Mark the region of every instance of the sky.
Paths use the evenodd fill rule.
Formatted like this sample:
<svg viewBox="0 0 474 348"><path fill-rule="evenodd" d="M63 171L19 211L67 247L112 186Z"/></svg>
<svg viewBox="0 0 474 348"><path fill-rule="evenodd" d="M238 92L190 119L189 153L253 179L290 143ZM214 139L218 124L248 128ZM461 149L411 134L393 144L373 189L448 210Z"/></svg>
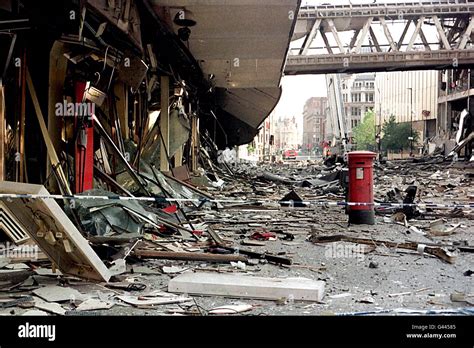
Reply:
<svg viewBox="0 0 474 348"><path fill-rule="evenodd" d="M298 76L284 76L282 80L282 96L275 110L278 115L287 116L294 116L302 115L304 105L307 100L312 97L324 97L327 95L325 75L300 75Z"/></svg>

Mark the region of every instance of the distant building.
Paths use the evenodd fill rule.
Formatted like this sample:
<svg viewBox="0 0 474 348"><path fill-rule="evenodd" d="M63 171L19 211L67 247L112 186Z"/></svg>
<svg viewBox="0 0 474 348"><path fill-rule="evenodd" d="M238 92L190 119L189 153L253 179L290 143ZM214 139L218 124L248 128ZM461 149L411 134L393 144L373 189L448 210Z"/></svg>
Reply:
<svg viewBox="0 0 474 348"><path fill-rule="evenodd" d="M347 131L350 135L352 129L361 123L366 112L374 109L375 103L375 85L376 73L366 73L362 74L341 75L341 84L346 120L346 125Z"/></svg>
<svg viewBox="0 0 474 348"><path fill-rule="evenodd" d="M427 71L416 71L384 72L376 74L375 89L375 118L377 129L380 130L384 123L393 115L398 123L413 123L413 129L418 131L421 140L434 136L436 132L437 106L438 94L438 71L425 70Z"/></svg>
<svg viewBox="0 0 474 348"><path fill-rule="evenodd" d="M301 145L300 133L298 128L298 124L297 120L295 116L280 116L279 118L275 118L274 121L273 134L274 132L274 143L275 151L280 152L289 149L299 149Z"/></svg>
<svg viewBox="0 0 474 348"><path fill-rule="evenodd" d="M454 139L454 135L457 130L458 119L460 114L463 109L468 108L473 114L474 110L474 75L471 69L457 69L455 70L443 70L438 72L439 85L437 104L438 102L438 115L437 119L438 125L438 133L442 138L449 139Z"/></svg>
<svg viewBox="0 0 474 348"><path fill-rule="evenodd" d="M326 114L327 112L327 97L312 97L306 101L303 112L303 129L302 150L308 153L313 153L319 150L320 145L325 139Z"/></svg>

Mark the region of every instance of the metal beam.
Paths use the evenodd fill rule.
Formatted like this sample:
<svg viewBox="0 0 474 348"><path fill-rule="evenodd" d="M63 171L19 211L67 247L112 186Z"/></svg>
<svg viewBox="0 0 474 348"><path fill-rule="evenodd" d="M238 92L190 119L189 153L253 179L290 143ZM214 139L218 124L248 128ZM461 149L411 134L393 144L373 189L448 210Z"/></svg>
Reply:
<svg viewBox="0 0 474 348"><path fill-rule="evenodd" d="M303 56L290 56L287 62L285 70L285 75L308 74L353 73L385 71L422 70L445 69L452 66L453 59L456 58L460 67L467 66L471 66L474 59L474 50L447 50L433 51L388 52L378 53L356 54L317 55ZM345 64L349 61L349 65Z"/></svg>
<svg viewBox="0 0 474 348"><path fill-rule="evenodd" d="M364 17L378 17L383 15L387 18L391 18L398 19L401 15L405 17L438 15L441 16L445 15L456 16L463 14L470 14L474 13L474 3L470 0L457 0L444 2L436 1L412 2L399 3L401 2L386 3L364 4L330 5L306 6L301 7L298 14L298 20L322 18L339 18L343 17L347 18Z"/></svg>
<svg viewBox="0 0 474 348"><path fill-rule="evenodd" d="M417 26L418 22L421 22L419 33L421 39L425 47L425 50L431 50L431 49L425 35L424 34L423 29L423 25L424 23L422 19L419 20L415 19L414 21Z"/></svg>
<svg viewBox="0 0 474 348"><path fill-rule="evenodd" d="M437 16L433 16L432 18L434 23L437 30L440 41L443 45L443 47L447 50L451 49L451 46L446 35L439 19Z"/></svg>
<svg viewBox="0 0 474 348"><path fill-rule="evenodd" d="M459 36L459 34L458 32L461 27L464 20L463 18L458 17L457 19L456 17L454 24L451 28L447 33L447 38L450 43L454 42L455 40L455 38L454 37L457 32ZM445 31L443 28L443 32Z"/></svg>
<svg viewBox="0 0 474 348"><path fill-rule="evenodd" d="M451 66L452 59L464 60L462 64L467 65L463 51L467 51L470 40L474 39L474 0L443 0L437 2L427 1L408 3L397 3L305 6L300 9L298 20L313 23L313 28L306 23L301 27L312 30L306 38L314 37L315 33L314 25L320 18L319 29L324 43L324 47L315 47L313 40L307 40L302 49L296 48L297 52L305 48L306 55L310 45L314 49L327 49L327 53L306 57L309 59L299 61L297 56L288 57L287 73L298 74L300 68L304 73L308 71L338 72L351 72L370 71L372 65L376 71L412 69L425 69L424 64L433 69L440 69ZM394 40L388 21L395 21L403 23L404 27L398 42ZM438 34L435 40L428 41L427 25L433 25ZM374 24L380 24L387 41L379 41ZM330 44L326 35L330 30L337 45ZM364 47L371 47L371 54L360 53ZM424 45L424 51L416 50L420 42ZM349 17L360 17L348 22L343 21ZM466 54L472 57L472 50ZM455 51L454 56L446 55ZM320 67L314 66L316 60ZM413 21L414 29L410 29ZM410 34L409 40L404 39ZM339 47L339 54L335 48ZM305 62L311 67L306 67Z"/></svg>
<svg viewBox="0 0 474 348"><path fill-rule="evenodd" d="M340 39L336 28L334 23L332 19L328 19L327 21L330 29L333 35L340 50L340 53L344 53L344 48Z"/></svg>
<svg viewBox="0 0 474 348"><path fill-rule="evenodd" d="M370 26L369 31L370 35L373 41L376 48L377 52L382 52L382 49L381 49L378 41L374 32L372 28Z"/></svg>
<svg viewBox="0 0 474 348"><path fill-rule="evenodd" d="M474 15L471 15L470 21L466 29L462 35L461 39L459 43L456 48L459 49L464 49L466 46L468 40L470 39L471 33L474 27Z"/></svg>
<svg viewBox="0 0 474 348"><path fill-rule="evenodd" d="M366 36L367 36L368 30L373 21L373 17L369 17L367 21L365 23L356 45L355 48L354 52L357 53L359 53L363 42L364 41Z"/></svg>
<svg viewBox="0 0 474 348"><path fill-rule="evenodd" d="M327 50L328 50L328 53L332 55L333 53L333 52L327 37L322 28L320 30L321 36L323 40Z"/></svg>
<svg viewBox="0 0 474 348"><path fill-rule="evenodd" d="M383 17L379 17L379 20L383 27L384 33L390 45L390 47L392 50L393 51L398 51L400 47L397 47L389 30L385 20Z"/></svg>
<svg viewBox="0 0 474 348"><path fill-rule="evenodd" d="M420 31L423 20L424 22L424 17L421 17L419 21L415 21L415 25L416 24L415 30L412 35L408 45L406 49L406 51L411 51L415 42L416 39Z"/></svg>
<svg viewBox="0 0 474 348"><path fill-rule="evenodd" d="M397 50L399 51L401 48L403 44L403 40L404 40L409 28L410 24L411 24L411 20L408 20L400 38L397 44Z"/></svg>
<svg viewBox="0 0 474 348"><path fill-rule="evenodd" d="M354 33L354 34L349 45L349 48L347 53L351 53L350 52L354 46L358 36L360 32L360 29L357 29Z"/></svg>
<svg viewBox="0 0 474 348"><path fill-rule="evenodd" d="M316 19L312 27L310 32L307 37L301 51L300 50L300 54L305 55L306 55L313 41L316 37L317 33L319 30L322 20L320 19Z"/></svg>

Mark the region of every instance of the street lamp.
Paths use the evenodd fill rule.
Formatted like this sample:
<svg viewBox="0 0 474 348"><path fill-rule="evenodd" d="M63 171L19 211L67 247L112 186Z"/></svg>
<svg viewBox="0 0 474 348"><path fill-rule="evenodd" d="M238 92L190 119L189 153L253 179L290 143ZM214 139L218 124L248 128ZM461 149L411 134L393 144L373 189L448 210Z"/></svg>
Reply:
<svg viewBox="0 0 474 348"><path fill-rule="evenodd" d="M379 160L382 158L381 153L381 142L382 122L382 104L381 99L382 101L382 96L380 92L380 88L378 87L377 87L379 99L379 125L378 130L376 126L375 132L376 134L375 138ZM374 115L374 122L376 125L376 115Z"/></svg>
<svg viewBox="0 0 474 348"><path fill-rule="evenodd" d="M411 87L406 89L410 90L410 137L408 138L410 141L410 157L413 156L413 90Z"/></svg>

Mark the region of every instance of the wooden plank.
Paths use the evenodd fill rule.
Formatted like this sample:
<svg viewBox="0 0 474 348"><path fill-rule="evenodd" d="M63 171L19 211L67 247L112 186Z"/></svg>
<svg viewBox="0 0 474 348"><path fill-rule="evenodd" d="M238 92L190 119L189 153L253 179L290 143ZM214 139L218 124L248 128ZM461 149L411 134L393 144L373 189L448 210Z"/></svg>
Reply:
<svg viewBox="0 0 474 348"><path fill-rule="evenodd" d="M166 305L192 301L192 298L180 296L158 297L153 298L151 297L149 298L124 295L121 295L116 297L126 303L130 304L139 308L149 308L158 305Z"/></svg>
<svg viewBox="0 0 474 348"><path fill-rule="evenodd" d="M175 166L177 167L171 169L172 175L179 180L184 181L188 181L191 179L189 174L188 167L185 165L181 165L179 166Z"/></svg>
<svg viewBox="0 0 474 348"><path fill-rule="evenodd" d="M62 103L64 84L68 61L64 55L65 51L65 44L56 40L50 52L49 75L49 85L48 108L48 131L53 145L55 149L60 149L61 141L61 133L62 125L61 118L56 115L56 103ZM52 169L50 159L49 164L46 169L46 175L49 176ZM55 185L50 187L54 191L58 189L54 180L51 184Z"/></svg>
<svg viewBox="0 0 474 348"><path fill-rule="evenodd" d="M287 265L291 265L292 264L292 260L291 259L276 255L272 254L259 252L251 250L239 248L238 251L240 254L248 256L251 258L260 259L264 259L272 263ZM235 248L231 247L224 247L223 245L224 248L234 252L238 252Z"/></svg>
<svg viewBox="0 0 474 348"><path fill-rule="evenodd" d="M4 203L15 216L24 225L27 232L49 258L63 273L97 281L108 281L111 276L110 272L75 226L56 202L51 199L45 199L23 200L15 199L9 201L4 199ZM15 182L3 181L0 185L0 193L34 194L49 195L48 191L42 185L24 184Z"/></svg>
<svg viewBox="0 0 474 348"><path fill-rule="evenodd" d="M191 166L191 170L192 172L196 172L198 168L199 146L199 134L198 117L192 113L191 107L190 105L189 115L191 115Z"/></svg>
<svg viewBox="0 0 474 348"><path fill-rule="evenodd" d="M216 231L215 232L211 226L208 226L207 228L207 232L218 246L225 246L226 242L220 237Z"/></svg>
<svg viewBox="0 0 474 348"><path fill-rule="evenodd" d="M117 81L114 85L114 92L117 98L116 101L116 105L118 117L121 133L122 139L126 140L129 139L128 108L129 110L128 99L128 94L126 86L123 82Z"/></svg>
<svg viewBox="0 0 474 348"><path fill-rule="evenodd" d="M239 255L229 254L215 254L205 253L183 252L174 252L162 251L148 250L138 249L134 251L134 255L139 257L146 258L160 259L177 260L197 261L216 262L220 262L225 263L242 261L240 262L246 262L247 258L243 256Z"/></svg>
<svg viewBox="0 0 474 348"><path fill-rule="evenodd" d="M183 161L183 147L181 147L175 152L174 157L174 167L182 167Z"/></svg>
<svg viewBox="0 0 474 348"><path fill-rule="evenodd" d="M165 172L169 171L168 153L169 145L169 76L161 76L161 111L159 116L160 120L159 121L162 140L160 144L160 171Z"/></svg>
<svg viewBox="0 0 474 348"><path fill-rule="evenodd" d="M291 297L297 301L321 301L324 295L325 285L324 281L315 281L310 279L300 278L269 278L230 274L198 273L185 273L174 278L168 283L168 292L204 295L212 295L241 298L249 298L271 300L277 300Z"/></svg>
<svg viewBox="0 0 474 348"><path fill-rule="evenodd" d="M58 176L61 181L60 188L61 186L61 190L64 195L64 193L71 195L73 194L69 187L67 178L62 168L58 157L53 144L51 141L46 125L44 121L44 117L39 104L34 86L28 69L26 69L26 78L31 98L33 102L36 114L47 149L48 155L50 159L52 165L57 171Z"/></svg>
<svg viewBox="0 0 474 348"><path fill-rule="evenodd" d="M381 240L370 239L353 237L342 235L320 236L314 235L310 237L309 241L313 243L324 243L341 241L378 246L382 246L390 248L398 248L411 250L429 254L437 257L449 263L454 264L457 258L457 256L441 248L428 246L424 243L410 242L396 242Z"/></svg>

